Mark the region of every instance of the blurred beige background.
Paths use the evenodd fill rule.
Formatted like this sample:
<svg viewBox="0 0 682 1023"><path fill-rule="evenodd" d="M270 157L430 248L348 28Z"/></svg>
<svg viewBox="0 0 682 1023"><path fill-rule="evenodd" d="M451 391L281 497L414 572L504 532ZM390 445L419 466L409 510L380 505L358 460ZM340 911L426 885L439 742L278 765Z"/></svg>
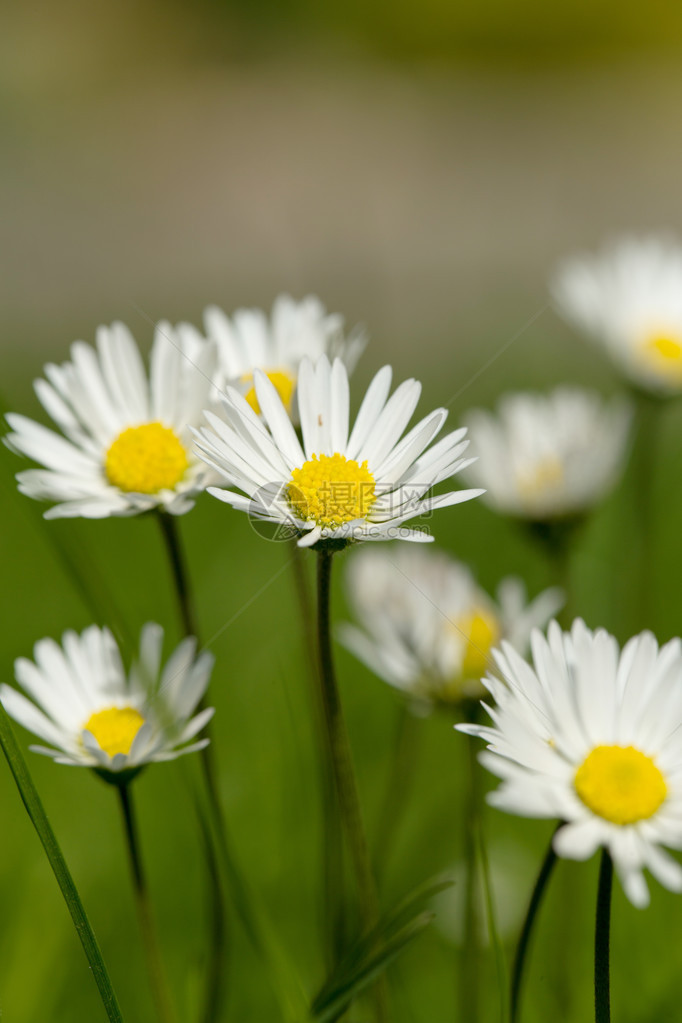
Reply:
<svg viewBox="0 0 682 1023"><path fill-rule="evenodd" d="M494 352L546 303L546 275L558 256L624 229L682 227L680 123L682 68L666 34L637 48L621 38L619 45L589 49L589 33L566 49L557 49L548 26L522 48L513 43L521 29L504 6L490 21L486 48L470 27L457 25L439 53L436 0L433 33L409 50L409 18L391 49L349 7L350 31L342 32L335 14L322 29L300 3L279 21L264 4L262 24L238 5L139 3L95 5L72 3L10 8L0 44L0 115L4 123L0 197L4 242L0 250L0 324L5 352L61 359L74 336L92 339L97 323L123 318L143 341L157 318L199 320L204 304L269 306L277 292L318 293L328 306L367 324L374 341L373 363L389 356L415 375L437 371L445 351ZM548 310L528 329L542 352L543 338L563 331ZM588 8L577 7L576 35ZM502 46L508 22L510 46Z"/></svg>

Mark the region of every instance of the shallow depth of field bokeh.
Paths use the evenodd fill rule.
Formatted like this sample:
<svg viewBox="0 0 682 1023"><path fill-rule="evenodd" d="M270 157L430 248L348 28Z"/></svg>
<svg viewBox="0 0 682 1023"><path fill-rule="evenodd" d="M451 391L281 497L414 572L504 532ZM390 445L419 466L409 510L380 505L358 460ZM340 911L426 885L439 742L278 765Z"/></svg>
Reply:
<svg viewBox="0 0 682 1023"><path fill-rule="evenodd" d="M393 5L215 2L163 5L153 0L98 8L76 1L10 9L0 45L0 110L5 139L0 175L0 316L3 405L46 421L30 386L45 362L66 360L72 339L94 340L96 325L121 318L147 350L156 320L199 322L204 305L270 307L277 293L318 294L329 309L366 325L371 340L352 380L358 395L382 363L425 382L420 412L446 404L454 424L472 405L492 406L503 391L575 381L612 393L620 386L603 356L576 337L548 306L547 278L558 257L625 230L682 229L682 156L677 127L682 96L682 18L658 5L509 3ZM265 542L242 516L205 495L180 523L190 555L202 633L218 659L210 690L222 792L238 856L311 990L320 983L319 796L308 687L287 545ZM150 618L166 624L169 649L180 633L158 530L150 519L42 522L43 507L18 494L12 477L23 463L1 450L0 680L13 681L12 663L42 637L117 620L133 634ZM1 768L0 795L4 825L0 861L0 1009L12 1023L93 1021L104 1017L76 936L7 769ZM679 471L682 407L671 401L665 411L655 471L654 528L650 541L654 590L644 621L631 583L635 528L631 472L590 521L574 561L572 607L593 627L604 625L622 638L647 626L663 641L682 632L680 601L682 488ZM100 939L127 1021L142 1023L152 1014L114 795L90 773L30 755L31 769ZM138 784L140 822L163 947L181 1019L195 1019L205 946L206 896L190 787L198 767L188 759L147 769ZM426 718L409 786L394 795L403 815L380 879L386 907L423 880L462 867L460 780L467 741L444 716ZM596 857L586 865L561 861L541 917L527 979L526 1023L589 1019ZM615 891L613 929L613 1001L618 1023L679 1019L679 898L652 882L652 906L639 912ZM436 901L437 920L390 968L394 1023L450 1021L457 1018L458 885ZM400 697L340 648L338 665L370 840L385 796ZM532 596L553 581L540 554L516 529L476 501L438 513L431 522L438 544L467 562L491 591L504 574L521 574ZM502 934L510 950L552 826L487 811L486 820ZM237 922L232 919L226 969L229 1021L268 1023L278 1015L262 970ZM343 618L343 563L352 552L336 559L335 618ZM498 1018L493 955L483 1020ZM64 558L76 560L99 612L66 571Z"/></svg>

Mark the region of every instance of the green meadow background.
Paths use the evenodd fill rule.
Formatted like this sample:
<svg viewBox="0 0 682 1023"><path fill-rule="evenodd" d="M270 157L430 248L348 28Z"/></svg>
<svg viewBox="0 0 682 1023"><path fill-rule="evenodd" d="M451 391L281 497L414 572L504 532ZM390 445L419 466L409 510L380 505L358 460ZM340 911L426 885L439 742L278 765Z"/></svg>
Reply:
<svg viewBox="0 0 682 1023"><path fill-rule="evenodd" d="M156 320L199 322L205 304L270 306L277 292L318 293L329 308L366 324L371 340L353 379L355 408L373 372L390 360L397 381L412 375L425 382L420 411L447 404L453 426L471 405L493 405L502 391L576 381L612 393L620 386L602 356L560 323L548 305L546 280L558 257L624 230L682 229L680 113L682 14L665 4L464 2L311 4L307 2L73 3L10 6L0 47L0 118L5 142L0 166L2 398L6 408L43 418L30 384L47 360L62 361L75 337L93 341L97 323L123 319L147 351ZM287 546L262 540L243 516L205 496L180 523L189 554L203 638L218 658L211 687L221 789L237 855L312 994L322 982L319 783L306 665ZM13 479L21 460L0 451L1 502L0 678L12 682L14 657L30 655L34 641L97 621L134 635L147 619L165 623L169 648L180 638L172 588L153 519L43 522L42 507L17 494ZM409 785L386 794L400 706L399 696L339 648L337 664L371 843L387 797L401 818L379 878L384 908L435 874L462 875L462 799L467 741L439 714L421 721ZM3 838L0 844L0 1007L4 1022L86 1023L105 1018L70 920L7 770L0 769ZM571 606L592 626L605 625L622 639L647 626L663 641L680 632L682 408L672 400L663 410L654 467L653 522L647 546L654 586L643 617L635 573L639 549L632 469L586 527L573 563ZM114 793L93 775L29 754L31 769L102 945L127 1022L153 1019ZM183 1020L196 1020L205 952L207 900L191 792L198 765L190 758L146 770L136 784L143 844L172 989ZM590 1019L595 861L559 864L540 919L527 980L524 1021ZM652 883L652 906L637 912L616 887L613 916L613 1003L618 1023L679 1020L681 900ZM389 969L394 1023L464 1023L457 997L461 884L435 900L436 921ZM532 596L552 581L550 567L528 538L477 501L436 514L428 523L439 544L468 563L491 591L505 574L522 575ZM511 949L552 825L485 811L497 906L506 949ZM272 1023L279 1014L263 970L232 914L225 967L226 1021ZM482 1020L497 1020L499 1000L492 954L486 956ZM346 617L342 578L349 552L335 559L336 620Z"/></svg>

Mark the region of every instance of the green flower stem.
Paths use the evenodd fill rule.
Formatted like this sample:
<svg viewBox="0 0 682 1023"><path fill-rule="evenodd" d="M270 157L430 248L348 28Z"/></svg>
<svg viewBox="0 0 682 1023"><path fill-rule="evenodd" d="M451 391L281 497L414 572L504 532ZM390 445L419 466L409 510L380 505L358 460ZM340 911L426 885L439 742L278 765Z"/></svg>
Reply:
<svg viewBox="0 0 682 1023"><path fill-rule="evenodd" d="M506 965L504 951L497 924L490 869L483 827L483 821L481 813L477 835L478 859L486 911L486 919L491 942L493 946L500 1002L500 1023L507 1023L508 1016L507 983Z"/></svg>
<svg viewBox="0 0 682 1023"><path fill-rule="evenodd" d="M528 531L547 559L550 569L552 585L560 587L565 597L565 602L556 617L563 629L569 628L573 618L573 595L571 565L576 539L585 521L584 516L577 515L569 518L531 522L527 524Z"/></svg>
<svg viewBox="0 0 682 1023"><path fill-rule="evenodd" d="M108 1018L111 1023L122 1023L123 1018L96 938L81 901L79 894L47 817L23 756L13 733L8 715L0 702L0 744L28 814L38 835L63 896L84 950Z"/></svg>
<svg viewBox="0 0 682 1023"><path fill-rule="evenodd" d="M520 1000L521 990L528 949L536 917L540 907L557 858L553 848L553 835L539 873L533 890L516 951L512 970L510 1008L510 1023L517 1023L520 1012Z"/></svg>
<svg viewBox="0 0 682 1023"><path fill-rule="evenodd" d="M477 863L477 834L480 822L481 794L475 742L465 738L465 747L467 787L463 824L465 871L464 893L465 897L463 946L460 958L459 989L461 1019L478 1023L480 1010L479 999L480 933Z"/></svg>
<svg viewBox="0 0 682 1023"><path fill-rule="evenodd" d="M159 1019L163 1023L173 1023L176 1019L166 982L152 910L142 864L135 817L129 783L117 786L130 862L136 904L152 991Z"/></svg>
<svg viewBox="0 0 682 1023"><path fill-rule="evenodd" d="M610 925L613 864L608 850L602 849L597 900L595 934L594 987L595 1023L610 1023Z"/></svg>
<svg viewBox="0 0 682 1023"><path fill-rule="evenodd" d="M343 953L346 939L346 918L343 893L344 883L344 854L339 812L324 742L319 747L321 785L323 837L322 866L322 917L321 922L324 938L324 948L327 972L331 973ZM321 737L324 733L324 711L318 679L317 646L314 622L314 611L310 592L309 581L304 560L307 552L300 548L294 539L292 545L292 565L297 601L299 606L303 652L307 666L310 685L310 700L316 726L316 735Z"/></svg>
<svg viewBox="0 0 682 1023"><path fill-rule="evenodd" d="M175 516L159 511L157 517L165 543L172 571L180 615L185 635L199 637L193 599L185 557Z"/></svg>
<svg viewBox="0 0 682 1023"><path fill-rule="evenodd" d="M318 647L321 694L324 712L326 746L336 789L340 813L357 882L363 931L368 932L377 924L379 917L379 906L363 824L348 735L337 685L333 661L330 626L331 573L333 550L322 548L318 554ZM386 990L383 982L378 982L375 988L375 1004L376 1018L381 1023L387 1019Z"/></svg>
<svg viewBox="0 0 682 1023"><path fill-rule="evenodd" d="M204 848L207 856L208 874L210 881L209 901L210 909L210 925L209 952L204 1003L203 1023L209 1023L218 1018L224 995L225 962L227 933L223 886L215 886L215 872L213 868L213 852L206 844L206 838L210 836L210 830L203 826L202 831ZM176 518L166 512L158 512L157 517L165 544L173 578L181 623L186 636L194 636L199 644L199 635L192 589L186 559ZM222 809L219 795L213 742L199 751L201 769L209 799L210 812L217 818L222 818ZM204 734L211 739L211 721L204 726ZM207 704L203 696L199 705L202 710ZM199 815L202 809L198 806Z"/></svg>
<svg viewBox="0 0 682 1023"><path fill-rule="evenodd" d="M290 1023L302 1019L305 1014L305 999L297 976L272 928L266 912L249 886L239 867L223 810L218 786L213 743L198 752L208 807L209 828L201 827L203 845L209 832L215 841L224 878L236 912L248 937L267 969L285 1022ZM221 885L218 891L213 891L210 950L203 1023L212 1023L219 1016L226 979L225 956L226 927L223 889ZM179 531L174 517L160 512L158 517L168 554L177 595L180 614L185 632L198 637L192 593ZM207 863L209 878L214 876L212 855L207 851ZM206 814L201 802L197 799L197 813L205 820ZM204 727L204 733L210 737L210 723Z"/></svg>

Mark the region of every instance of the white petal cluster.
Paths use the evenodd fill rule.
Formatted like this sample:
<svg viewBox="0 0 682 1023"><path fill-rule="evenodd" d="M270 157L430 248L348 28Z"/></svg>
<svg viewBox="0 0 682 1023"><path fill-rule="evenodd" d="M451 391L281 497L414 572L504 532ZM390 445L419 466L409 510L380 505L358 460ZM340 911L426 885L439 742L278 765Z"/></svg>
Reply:
<svg viewBox="0 0 682 1023"><path fill-rule="evenodd" d="M644 237L624 237L606 245L600 253L577 255L564 261L558 268L551 283L551 289L558 311L605 349L621 372L630 380L642 388L661 394L679 393L682 389L682 245L666 234Z"/></svg>
<svg viewBox="0 0 682 1023"><path fill-rule="evenodd" d="M20 414L6 416L13 431L4 440L14 451L40 463L45 468L24 470L17 475L20 491L35 499L56 502L45 518L131 516L157 507L174 515L188 512L209 478L206 468L192 453L190 427L199 424L203 409L209 406L216 356L213 344L180 339L168 323L156 325L148 375L139 350L129 330L121 323L99 328L95 348L79 340L71 346L71 360L60 365L48 364L45 368L45 378L35 381L37 397L60 431L61 435ZM106 455L111 445L126 429L156 422L173 431L184 448L189 466L177 485L150 494L123 490L109 482L105 469Z"/></svg>
<svg viewBox="0 0 682 1023"><path fill-rule="evenodd" d="M261 309L237 309L231 317L216 306L209 306L204 312L204 326L207 337L215 341L218 351L216 385L222 390L228 384L245 394L251 388L254 370L258 369L266 373L284 373L290 378L295 389L301 362L305 357L315 361L325 354L330 360L339 357L351 374L366 344L366 335L362 328L356 327L346 336L344 332L344 317L337 313L328 313L319 298L311 295L298 302L284 294L275 299L270 316ZM183 323L179 328L189 336L199 336L194 329ZM296 404L294 400L292 410L293 417L297 419Z"/></svg>
<svg viewBox="0 0 682 1023"><path fill-rule="evenodd" d="M387 365L376 374L367 391L351 430L349 422L349 388L347 367L338 358L331 364L325 355L315 363L305 358L300 367L298 393L302 438L301 444L278 393L266 375L256 370L254 380L262 417L257 416L239 391L228 386L219 416L207 413L208 426L197 432L197 451L208 464L242 492L210 487L209 493L256 519L286 525L299 534L299 546L311 546L321 539L338 541L402 539L427 542L433 538L425 531L402 526L407 520L478 496L479 490L463 490L432 496L430 490L469 464L462 456L467 444L464 428L453 431L429 448L447 418L446 409L436 409L405 434L421 393L421 385L413 379L403 382L389 398L393 370ZM310 464L314 458L338 456L367 466L374 479L376 498L368 513L333 527L299 515L290 499L292 471Z"/></svg>
<svg viewBox="0 0 682 1023"><path fill-rule="evenodd" d="M34 646L34 662L22 657L15 662L15 677L30 699L7 685L0 686L0 697L7 712L20 724L50 745L31 747L36 751L52 757L57 763L90 767L114 774L139 768L149 763L174 759L183 754L203 748L209 740L192 741L212 716L214 708L208 708L191 717L207 689L214 659L207 651L196 657L196 639L184 639L161 669L163 628L155 623L148 623L142 630L138 660L126 674L116 641L108 629L91 626L80 635L72 631L64 633L61 645L47 637ZM93 715L113 708L131 708L143 720L128 752L109 755L85 727Z"/></svg>
<svg viewBox="0 0 682 1023"><path fill-rule="evenodd" d="M438 703L451 704L482 695L481 677L492 664L489 657L490 647L504 637L523 654L533 628L544 626L563 604L560 590L546 590L527 606L524 586L517 578L507 578L499 585L496 602L478 585L467 567L444 552L422 546L391 548L364 548L351 557L345 573L349 603L360 626L345 625L340 632L341 641L381 679L409 694L417 711Z"/></svg>
<svg viewBox="0 0 682 1023"><path fill-rule="evenodd" d="M547 395L521 392L507 395L500 400L496 413L474 409L464 420L468 428L473 450L478 457L467 473L469 479L486 490L485 501L501 513L539 521L546 521L587 511L601 499L616 482L624 466L631 415L629 404L621 398L605 400L593 392L562 385Z"/></svg>
<svg viewBox="0 0 682 1023"><path fill-rule="evenodd" d="M484 681L495 703L487 710L492 720L491 726L463 725L459 729L483 739L489 744L480 761L503 781L488 800L507 812L529 817L552 818L565 822L554 837L554 850L561 856L583 861L603 846L609 851L628 898L637 906L647 905L649 896L642 869L647 868L666 888L682 892L682 868L661 849L661 845L682 849L682 643L677 638L660 648L652 634L646 631L630 640L620 651L616 639L603 630L590 631L579 618L569 632L563 632L556 622L551 623L546 639L539 631L531 635L532 667L506 642L494 655L502 680L491 673ZM577 772L595 749L635 750L653 763L665 784L665 797L655 811L629 823L619 823L591 809L579 794L576 785ZM627 772L618 780L619 795L627 798L630 782Z"/></svg>

